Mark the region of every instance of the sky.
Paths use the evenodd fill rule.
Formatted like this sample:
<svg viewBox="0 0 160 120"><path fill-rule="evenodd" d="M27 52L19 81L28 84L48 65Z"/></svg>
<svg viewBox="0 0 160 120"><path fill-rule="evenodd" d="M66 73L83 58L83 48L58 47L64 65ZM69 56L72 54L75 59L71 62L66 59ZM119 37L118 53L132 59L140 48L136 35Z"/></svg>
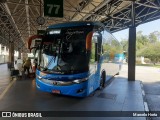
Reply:
<svg viewBox="0 0 160 120"><path fill-rule="evenodd" d="M150 22L142 24L138 26L137 27L136 31L142 31L142 34L145 35L149 35L151 32L158 31L160 32L160 19ZM129 29L124 29L126 30L122 30L118 32L113 33L114 37L118 40L121 41L123 39L128 39L128 33L129 35L128 30Z"/></svg>

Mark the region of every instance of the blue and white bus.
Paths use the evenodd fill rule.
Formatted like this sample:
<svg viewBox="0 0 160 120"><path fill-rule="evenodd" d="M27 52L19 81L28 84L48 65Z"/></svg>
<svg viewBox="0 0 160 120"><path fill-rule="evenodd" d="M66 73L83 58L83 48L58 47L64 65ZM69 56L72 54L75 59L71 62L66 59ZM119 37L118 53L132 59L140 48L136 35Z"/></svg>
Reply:
<svg viewBox="0 0 160 120"><path fill-rule="evenodd" d="M105 82L110 79L115 75L119 73L120 66L119 62L116 62L114 58L116 54L122 53L121 47L119 43L112 35L109 31L105 29L104 25L99 22L87 22L74 22L64 23L52 25L48 27L45 34L42 39L41 44L38 49L38 66L36 72L36 85L39 90L46 92L54 93L59 94L79 97L83 97L87 96L97 89L101 89L105 86Z"/></svg>

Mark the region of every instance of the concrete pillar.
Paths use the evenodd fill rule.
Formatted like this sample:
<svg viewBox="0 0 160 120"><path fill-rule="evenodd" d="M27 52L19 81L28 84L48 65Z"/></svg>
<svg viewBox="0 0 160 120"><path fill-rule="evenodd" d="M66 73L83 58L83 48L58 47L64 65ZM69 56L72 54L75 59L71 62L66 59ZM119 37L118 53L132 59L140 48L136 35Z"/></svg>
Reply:
<svg viewBox="0 0 160 120"><path fill-rule="evenodd" d="M14 67L14 42L12 42L14 41L10 42L9 49L9 62L11 63L11 67Z"/></svg>
<svg viewBox="0 0 160 120"><path fill-rule="evenodd" d="M132 14L131 12L132 25L129 29L129 40L128 55L128 80L131 81L135 81L135 66L136 52L136 33L135 18L135 1L133 0L132 3Z"/></svg>
<svg viewBox="0 0 160 120"><path fill-rule="evenodd" d="M135 79L135 66L136 52L136 27L132 27L130 28L129 29L129 42L128 57L128 80L130 81L134 81Z"/></svg>

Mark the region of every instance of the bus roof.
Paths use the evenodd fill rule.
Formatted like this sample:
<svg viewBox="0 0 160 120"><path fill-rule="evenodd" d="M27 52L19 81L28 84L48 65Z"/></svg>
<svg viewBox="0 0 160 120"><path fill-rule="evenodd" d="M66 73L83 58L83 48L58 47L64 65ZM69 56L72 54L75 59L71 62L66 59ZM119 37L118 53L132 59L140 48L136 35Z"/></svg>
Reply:
<svg viewBox="0 0 160 120"><path fill-rule="evenodd" d="M56 24L48 26L48 28L62 28L69 27L82 26L86 26L91 25L92 26L96 25L100 26L104 26L102 23L98 22L84 21L75 21L73 22L69 22Z"/></svg>

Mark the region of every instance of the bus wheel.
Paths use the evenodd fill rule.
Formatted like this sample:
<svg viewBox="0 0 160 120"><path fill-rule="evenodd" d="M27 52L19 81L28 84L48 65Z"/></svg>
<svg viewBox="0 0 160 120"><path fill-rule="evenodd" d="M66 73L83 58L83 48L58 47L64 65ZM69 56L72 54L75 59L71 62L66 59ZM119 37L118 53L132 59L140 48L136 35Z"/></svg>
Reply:
<svg viewBox="0 0 160 120"><path fill-rule="evenodd" d="M102 72L101 78L100 81L100 85L99 89L103 89L105 85L105 82L106 76L105 72Z"/></svg>

